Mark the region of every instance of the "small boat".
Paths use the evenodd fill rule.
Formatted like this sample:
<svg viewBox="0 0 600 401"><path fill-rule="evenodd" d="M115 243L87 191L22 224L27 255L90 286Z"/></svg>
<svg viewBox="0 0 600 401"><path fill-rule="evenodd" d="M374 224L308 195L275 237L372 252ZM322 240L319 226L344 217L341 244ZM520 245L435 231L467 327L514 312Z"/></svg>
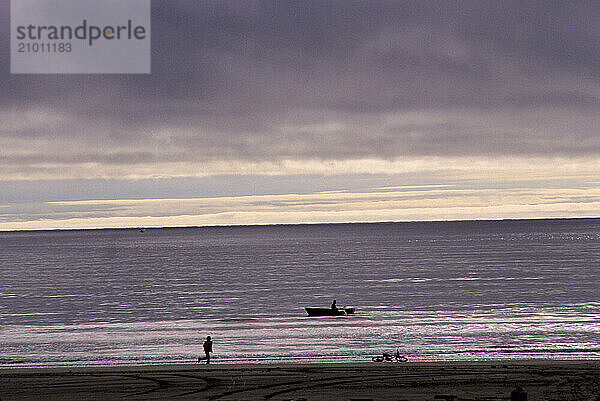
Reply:
<svg viewBox="0 0 600 401"><path fill-rule="evenodd" d="M343 307L335 309L330 308L312 307L304 307L309 316L341 316L350 314L354 314L356 308L352 307Z"/></svg>

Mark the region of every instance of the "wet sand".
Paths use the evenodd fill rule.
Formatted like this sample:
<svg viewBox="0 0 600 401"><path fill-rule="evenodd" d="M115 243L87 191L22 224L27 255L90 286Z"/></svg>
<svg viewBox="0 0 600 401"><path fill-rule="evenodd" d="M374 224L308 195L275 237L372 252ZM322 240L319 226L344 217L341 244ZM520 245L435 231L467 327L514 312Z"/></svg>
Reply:
<svg viewBox="0 0 600 401"><path fill-rule="evenodd" d="M531 361L407 363L259 364L193 364L114 367L0 369L0 400L111 400L116 399L139 400L162 400L167 399L190 400L354 400L362 399L383 400L510 400L511 391L520 386L528 392L528 400L600 400L600 361L544 361Z"/></svg>

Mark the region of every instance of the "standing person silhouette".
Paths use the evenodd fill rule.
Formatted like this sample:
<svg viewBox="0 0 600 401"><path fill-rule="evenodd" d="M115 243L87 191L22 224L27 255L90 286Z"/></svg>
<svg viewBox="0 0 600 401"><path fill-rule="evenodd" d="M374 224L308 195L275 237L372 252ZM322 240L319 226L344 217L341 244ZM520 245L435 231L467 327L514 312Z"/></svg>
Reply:
<svg viewBox="0 0 600 401"><path fill-rule="evenodd" d="M331 307L331 308L333 311L337 311L338 309L336 304L336 300L333 300Z"/></svg>
<svg viewBox="0 0 600 401"><path fill-rule="evenodd" d="M210 353L214 351L213 350L212 347L213 343L211 339L211 336L207 336L206 339L203 344L203 348L205 353L205 357L202 357L198 358L198 363L202 360L206 360L206 364L210 364Z"/></svg>

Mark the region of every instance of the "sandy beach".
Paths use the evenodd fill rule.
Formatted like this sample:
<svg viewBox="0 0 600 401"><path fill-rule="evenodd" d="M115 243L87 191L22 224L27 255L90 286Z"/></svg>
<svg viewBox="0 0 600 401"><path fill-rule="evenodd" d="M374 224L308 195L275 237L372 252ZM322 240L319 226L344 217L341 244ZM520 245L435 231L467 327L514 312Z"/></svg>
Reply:
<svg viewBox="0 0 600 401"><path fill-rule="evenodd" d="M119 399L142 400L152 399L209 400L350 400L366 399L385 400L510 400L510 393L519 385L528 393L528 400L600 400L600 361L544 361L445 362L431 363L403 363L259 364L192 364L140 366L0 369L0 397L2 401L35 399L54 400L106 400Z"/></svg>

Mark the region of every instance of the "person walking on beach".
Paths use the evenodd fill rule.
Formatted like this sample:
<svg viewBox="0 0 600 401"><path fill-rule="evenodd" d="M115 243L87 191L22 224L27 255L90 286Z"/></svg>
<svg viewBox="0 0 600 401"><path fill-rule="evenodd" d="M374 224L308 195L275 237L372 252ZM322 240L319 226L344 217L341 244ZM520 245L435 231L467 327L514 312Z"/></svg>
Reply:
<svg viewBox="0 0 600 401"><path fill-rule="evenodd" d="M331 307L331 308L333 311L337 311L338 309L336 304L336 300L333 300Z"/></svg>
<svg viewBox="0 0 600 401"><path fill-rule="evenodd" d="M210 353L213 352L212 345L213 343L211 339L211 336L207 336L206 339L203 344L203 348L205 353L205 357L200 357L198 360L199 363L202 360L206 360L206 364L210 364Z"/></svg>

